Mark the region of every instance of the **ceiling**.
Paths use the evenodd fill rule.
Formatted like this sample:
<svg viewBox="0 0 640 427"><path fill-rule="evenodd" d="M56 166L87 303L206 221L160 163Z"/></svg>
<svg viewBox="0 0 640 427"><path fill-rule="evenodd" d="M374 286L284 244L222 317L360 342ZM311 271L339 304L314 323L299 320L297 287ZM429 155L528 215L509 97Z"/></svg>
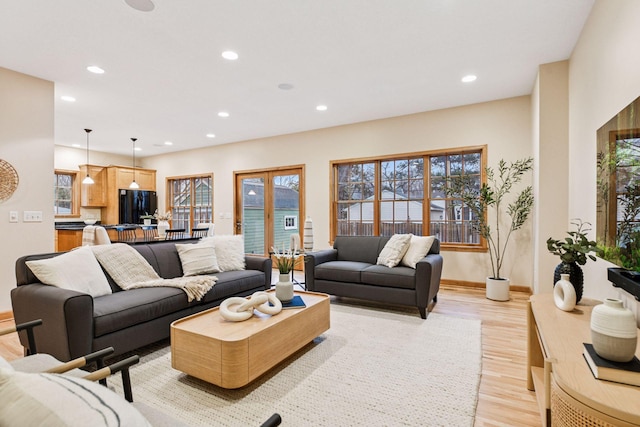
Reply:
<svg viewBox="0 0 640 427"><path fill-rule="evenodd" d="M76 0L0 0L0 66L55 82L55 143L62 146L86 145L85 128L91 128L91 150L130 155L132 148L131 137L137 137L140 157L359 122L530 94L540 64L569 59L594 0L180 0L153 0L155 7L150 13L134 9L122 0L98 1ZM225 60L220 53L231 49L240 55L236 61ZM98 76L85 69L94 64L106 71ZM476 74L477 81L463 84L461 77ZM63 95L75 97L75 103L60 100ZM219 111L228 111L230 117L218 118ZM280 84L291 84L293 89L279 89ZM328 106L326 111L315 110L321 104ZM150 0L128 0L144 3Z"/></svg>

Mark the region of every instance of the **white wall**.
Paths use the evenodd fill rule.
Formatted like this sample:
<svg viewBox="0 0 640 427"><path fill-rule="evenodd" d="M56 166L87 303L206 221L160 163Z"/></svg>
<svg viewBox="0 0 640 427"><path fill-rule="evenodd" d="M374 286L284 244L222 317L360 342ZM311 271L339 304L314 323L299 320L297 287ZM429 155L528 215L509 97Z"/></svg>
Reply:
<svg viewBox="0 0 640 427"><path fill-rule="evenodd" d="M145 158L145 167L158 170L158 187L159 205L164 209L165 177L214 172L214 206L217 233L233 234L233 219L220 219L220 214L233 214L233 172L291 165L306 164L306 214L313 218L315 249L329 247L329 163L333 160L356 158L488 144L489 165L495 166L501 158L512 161L531 155L531 113L530 96L510 99L355 124L212 147L185 152ZM510 278L513 285L530 286L532 278L531 221L513 239L504 267L504 274ZM490 267L487 254L463 252L444 252L444 278L483 283ZM527 177L527 184L531 183L531 177Z"/></svg>
<svg viewBox="0 0 640 427"><path fill-rule="evenodd" d="M553 278L554 269L559 262L558 257L549 253L546 246L546 240L552 236L556 238L564 237L566 230L566 220L568 213L568 137L569 116L568 111L568 60L540 66L532 97L533 150L535 159L534 183L535 205L533 243L534 250L533 293L552 292L554 283Z"/></svg>
<svg viewBox="0 0 640 427"><path fill-rule="evenodd" d="M10 163L19 174L19 185L12 197L0 204L0 233L2 237L0 263L0 312L11 311L10 292L15 286L15 262L18 257L29 254L54 251L53 193L52 188L54 137L53 108L54 98L54 83L0 68L0 158ZM43 221L36 223L26 223L21 220L25 210L43 211ZM19 223L9 223L9 211L19 211Z"/></svg>
<svg viewBox="0 0 640 427"><path fill-rule="evenodd" d="M569 213L567 224L570 218L579 217L594 224L596 220L596 131L623 108L640 95L640 45L638 41L637 26L640 19L640 2L633 0L597 0L570 60L569 77L570 132L569 137ZM600 259L596 262L589 262L585 267L585 296L601 299L607 296L615 297L618 293L606 279L606 269L613 265Z"/></svg>

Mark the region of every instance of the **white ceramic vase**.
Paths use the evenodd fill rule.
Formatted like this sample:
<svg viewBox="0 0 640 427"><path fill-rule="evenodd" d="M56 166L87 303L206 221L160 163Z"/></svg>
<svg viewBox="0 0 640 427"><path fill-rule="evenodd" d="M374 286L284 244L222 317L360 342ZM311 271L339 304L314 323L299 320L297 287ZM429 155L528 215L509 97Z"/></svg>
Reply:
<svg viewBox="0 0 640 427"><path fill-rule="evenodd" d="M605 359L618 362L627 362L634 358L637 342L637 329L635 317L631 311L623 306L623 302L618 299L606 298L603 303L594 307L592 311L590 323L591 331L591 337L594 349L599 356Z"/></svg>
<svg viewBox="0 0 640 427"><path fill-rule="evenodd" d="M159 220L157 225L158 235L159 237L164 238L166 235L166 230L170 229L169 228L169 222L167 221L163 221Z"/></svg>
<svg viewBox="0 0 640 427"><path fill-rule="evenodd" d="M554 287L554 302L556 306L560 309L564 311L572 311L575 307L577 298L575 289L569 279L571 275L567 274L561 274L561 279L557 281Z"/></svg>
<svg viewBox="0 0 640 427"><path fill-rule="evenodd" d="M307 217L304 224L303 244L305 252L309 252L313 250L313 225L311 217Z"/></svg>
<svg viewBox="0 0 640 427"><path fill-rule="evenodd" d="M508 301L510 298L509 290L510 284L510 279L496 279L488 277L486 279L486 298L497 301Z"/></svg>
<svg viewBox="0 0 640 427"><path fill-rule="evenodd" d="M276 284L275 289L276 298L277 298L282 302L287 302L292 300L294 296L293 284L290 279L290 273L279 273L279 280Z"/></svg>

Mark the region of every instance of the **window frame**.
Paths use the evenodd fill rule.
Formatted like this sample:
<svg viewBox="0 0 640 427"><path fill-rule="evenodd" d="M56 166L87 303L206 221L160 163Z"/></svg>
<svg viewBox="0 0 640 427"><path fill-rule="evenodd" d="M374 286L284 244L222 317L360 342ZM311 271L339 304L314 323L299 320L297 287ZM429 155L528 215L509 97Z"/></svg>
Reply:
<svg viewBox="0 0 640 427"><path fill-rule="evenodd" d="M446 155L462 155L474 153L480 153L480 176L481 184L486 182L487 145L481 145L406 153L402 153L371 157L336 160L330 161L330 236L331 244L336 238L338 227L338 207L339 203L338 172L338 166L363 163L374 163L374 173L375 177L373 205L373 235L380 236L380 204L382 200L380 191L381 179L380 163L395 160L409 160L417 158L423 158L423 195L422 199L423 211L423 220L422 231L423 235L431 235L431 227L430 208L432 199L431 194L431 158ZM480 235L478 243L440 242L442 250L473 252L486 252L488 248L486 240ZM445 197L445 201L453 198Z"/></svg>
<svg viewBox="0 0 640 427"><path fill-rule="evenodd" d="M79 171L60 169L54 169L54 178L60 175L66 175L71 176L72 181L71 188L71 213L67 214L62 214L56 213L56 202L57 200L55 192L56 182L54 182L54 218L78 218L81 216L80 207L80 186Z"/></svg>
<svg viewBox="0 0 640 427"><path fill-rule="evenodd" d="M195 206L194 203L197 199L195 181L198 179L210 179L210 198L211 202L210 206L211 212L211 217L209 221L198 221L201 222L208 222L215 223L214 198L214 173L206 173L204 174L199 174L167 177L165 180L165 192L166 196L165 201L166 210L171 212L172 218L170 222L172 228L176 228L174 225L175 211L176 205L173 204L173 185L174 181L185 180L190 180L190 194L189 196L191 201L189 205L189 228L185 227L187 232L189 232L197 225L194 223L195 213L196 209L203 206ZM184 206L177 206L179 207L184 208Z"/></svg>

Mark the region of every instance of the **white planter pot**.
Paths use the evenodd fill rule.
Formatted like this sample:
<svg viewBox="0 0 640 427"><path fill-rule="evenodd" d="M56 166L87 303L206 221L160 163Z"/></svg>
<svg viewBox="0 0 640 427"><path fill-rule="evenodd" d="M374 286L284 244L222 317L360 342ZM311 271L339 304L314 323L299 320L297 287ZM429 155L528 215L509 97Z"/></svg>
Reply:
<svg viewBox="0 0 640 427"><path fill-rule="evenodd" d="M495 279L487 277L486 280L486 298L497 301L508 301L510 298L509 294L510 280L508 279Z"/></svg>
<svg viewBox="0 0 640 427"><path fill-rule="evenodd" d="M143 224L146 226L151 225L151 219L143 219Z"/></svg>
<svg viewBox="0 0 640 427"><path fill-rule="evenodd" d="M294 296L293 284L290 279L290 273L280 273L279 278L279 282L276 283L275 290L276 298L283 302L287 302L292 300Z"/></svg>

